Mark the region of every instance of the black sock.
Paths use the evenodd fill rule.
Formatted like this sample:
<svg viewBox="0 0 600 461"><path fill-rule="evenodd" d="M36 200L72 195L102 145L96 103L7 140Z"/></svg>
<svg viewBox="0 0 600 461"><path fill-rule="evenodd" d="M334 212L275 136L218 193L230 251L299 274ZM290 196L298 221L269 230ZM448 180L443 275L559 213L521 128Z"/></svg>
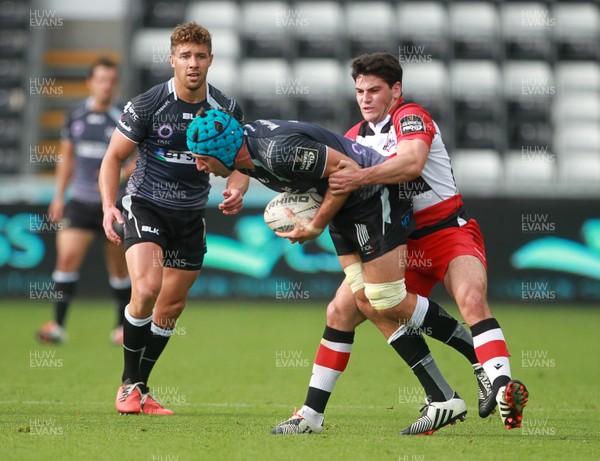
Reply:
<svg viewBox="0 0 600 461"><path fill-rule="evenodd" d="M64 327L66 322L66 317L71 300L76 290L77 284L77 280L73 281L65 282L55 282L55 291L57 300L54 306L54 317L57 324Z"/></svg>
<svg viewBox="0 0 600 461"><path fill-rule="evenodd" d="M156 362L165 348L172 334L173 330L171 329L164 329L152 322L151 333L148 339L147 345L143 353L140 364L141 380L147 383L150 374Z"/></svg>
<svg viewBox="0 0 600 461"><path fill-rule="evenodd" d="M139 382L143 382L142 376L140 370L140 362L144 351L149 341L150 332L151 316L145 319L132 318L128 312L125 314L124 329L124 342L123 346L124 354L124 368L122 378L123 383L128 379L132 383Z"/></svg>
<svg viewBox="0 0 600 461"><path fill-rule="evenodd" d="M471 335L465 327L434 301L429 300L429 306L421 327L424 333L452 347L464 356L473 364L478 363L473 344Z"/></svg>
<svg viewBox="0 0 600 461"><path fill-rule="evenodd" d="M410 367L422 385L427 395L437 402L449 400L455 394L441 373L430 354L430 351L425 341L419 332L411 328L404 328L403 332L400 336L393 340L390 344L394 349Z"/></svg>

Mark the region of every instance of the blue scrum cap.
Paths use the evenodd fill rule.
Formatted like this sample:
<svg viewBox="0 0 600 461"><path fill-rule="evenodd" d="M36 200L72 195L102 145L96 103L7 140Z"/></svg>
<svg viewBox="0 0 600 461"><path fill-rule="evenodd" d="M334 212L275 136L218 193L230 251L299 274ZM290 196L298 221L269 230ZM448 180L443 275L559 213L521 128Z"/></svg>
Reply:
<svg viewBox="0 0 600 461"><path fill-rule="evenodd" d="M188 127L186 132L187 144L192 154L212 156L222 162L228 169L232 170L235 157L242 145L243 139L243 130L238 121L229 114L216 109L210 109L206 111L201 110Z"/></svg>

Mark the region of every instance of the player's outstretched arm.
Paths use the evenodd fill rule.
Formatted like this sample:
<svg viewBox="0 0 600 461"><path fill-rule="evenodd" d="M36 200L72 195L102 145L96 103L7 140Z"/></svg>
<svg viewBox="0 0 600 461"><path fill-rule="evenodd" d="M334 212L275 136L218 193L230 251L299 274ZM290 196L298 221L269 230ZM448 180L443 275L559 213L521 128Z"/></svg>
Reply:
<svg viewBox="0 0 600 461"><path fill-rule="evenodd" d="M121 167L125 161L131 154L137 145L127 138L116 129L111 138L106 154L103 159L99 175L99 186L101 194L104 214L103 221L103 228L108 239L115 244L121 244L121 239L113 228L113 221L117 221L123 225L124 222L120 212L116 206L117 201Z"/></svg>
<svg viewBox="0 0 600 461"><path fill-rule="evenodd" d="M329 179L330 188L334 194L341 194L349 192L365 185L388 184L395 184L408 182L420 176L429 154L429 147L425 142L419 139L403 140L398 143L395 156L378 165L362 169L351 168L345 161L339 165L337 171L333 172Z"/></svg>

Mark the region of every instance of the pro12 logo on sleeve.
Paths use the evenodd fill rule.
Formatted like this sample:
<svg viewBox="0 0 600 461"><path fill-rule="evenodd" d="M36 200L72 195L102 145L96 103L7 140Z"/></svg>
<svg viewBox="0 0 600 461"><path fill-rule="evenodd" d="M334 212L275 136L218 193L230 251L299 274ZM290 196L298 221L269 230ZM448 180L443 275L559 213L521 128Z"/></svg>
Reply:
<svg viewBox="0 0 600 461"><path fill-rule="evenodd" d="M299 172L310 172L314 171L317 161L318 150L316 149L300 147L297 147L294 159L294 163L292 167L292 171Z"/></svg>
<svg viewBox="0 0 600 461"><path fill-rule="evenodd" d="M426 132L425 124L423 118L418 115L411 114L403 116L400 120L400 125L401 135L407 135L419 132Z"/></svg>

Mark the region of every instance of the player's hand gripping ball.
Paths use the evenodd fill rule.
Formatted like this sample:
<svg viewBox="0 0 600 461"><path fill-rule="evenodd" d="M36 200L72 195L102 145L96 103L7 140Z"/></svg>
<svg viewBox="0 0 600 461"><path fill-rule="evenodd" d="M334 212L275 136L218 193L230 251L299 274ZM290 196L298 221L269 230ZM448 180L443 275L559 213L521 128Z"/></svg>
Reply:
<svg viewBox="0 0 600 461"><path fill-rule="evenodd" d="M268 227L274 231L286 232L291 230L297 225L304 225L312 221L323 200L321 196L315 192L309 191L310 192L296 193L284 192L274 197L267 205L264 212L264 220Z"/></svg>
<svg viewBox="0 0 600 461"><path fill-rule="evenodd" d="M124 225L120 223L115 219L113 222L113 229L115 232L120 238L122 241L124 238Z"/></svg>

